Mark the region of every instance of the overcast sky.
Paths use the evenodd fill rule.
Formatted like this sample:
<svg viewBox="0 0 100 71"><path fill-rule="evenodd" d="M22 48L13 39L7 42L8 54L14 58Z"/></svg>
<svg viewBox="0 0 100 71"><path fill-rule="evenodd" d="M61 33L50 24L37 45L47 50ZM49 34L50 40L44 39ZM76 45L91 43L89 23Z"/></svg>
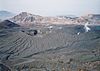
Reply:
<svg viewBox="0 0 100 71"><path fill-rule="evenodd" d="M100 15L100 0L0 0L0 10L6 10L11 12L18 13L24 11L35 14L47 16L51 16L62 15L81 15L91 13L99 13Z"/></svg>

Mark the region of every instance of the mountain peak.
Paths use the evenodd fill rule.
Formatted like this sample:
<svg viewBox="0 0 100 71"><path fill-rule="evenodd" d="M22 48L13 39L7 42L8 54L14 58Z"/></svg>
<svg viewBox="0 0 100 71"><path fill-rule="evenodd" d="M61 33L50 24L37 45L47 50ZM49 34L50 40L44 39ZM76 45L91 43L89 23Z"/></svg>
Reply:
<svg viewBox="0 0 100 71"><path fill-rule="evenodd" d="M16 23L22 26L28 26L38 21L39 19L40 21L42 16L36 15L29 13L25 12L21 12L21 13L17 15L10 19L11 21Z"/></svg>
<svg viewBox="0 0 100 71"><path fill-rule="evenodd" d="M32 16L33 14L25 12L22 12L18 15L27 16Z"/></svg>
<svg viewBox="0 0 100 71"><path fill-rule="evenodd" d="M27 12L22 12L18 15L30 17L39 16L39 15L32 14Z"/></svg>

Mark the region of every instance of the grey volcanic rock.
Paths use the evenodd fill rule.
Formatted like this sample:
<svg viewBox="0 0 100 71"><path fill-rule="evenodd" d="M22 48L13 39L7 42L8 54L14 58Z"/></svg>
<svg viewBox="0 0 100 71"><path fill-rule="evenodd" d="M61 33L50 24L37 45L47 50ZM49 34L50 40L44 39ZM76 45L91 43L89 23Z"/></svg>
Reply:
<svg viewBox="0 0 100 71"><path fill-rule="evenodd" d="M57 27L50 29L47 27L34 27L35 29L40 30L40 31L41 32L34 36L33 34L33 36L21 31L22 27L21 29L19 28L15 30L16 29L12 28L12 33L10 29L1 30L0 33L1 36L2 33L6 35L0 37L0 58L1 62L9 66L13 69L14 69L13 71L19 71L23 70L26 71L30 69L30 70L35 71L39 70L40 71L48 70L52 71L53 70L58 71L62 71L63 69L67 70L71 69L69 70L75 71L82 70L99 71L100 55L100 30L97 28L100 28L100 26L91 26L91 28L92 30L88 32L85 32L82 25L61 25L62 29L56 29L59 27L55 25L53 25ZM80 33L78 36L77 33L80 32ZM27 31L27 28L24 28L24 30L26 29Z"/></svg>

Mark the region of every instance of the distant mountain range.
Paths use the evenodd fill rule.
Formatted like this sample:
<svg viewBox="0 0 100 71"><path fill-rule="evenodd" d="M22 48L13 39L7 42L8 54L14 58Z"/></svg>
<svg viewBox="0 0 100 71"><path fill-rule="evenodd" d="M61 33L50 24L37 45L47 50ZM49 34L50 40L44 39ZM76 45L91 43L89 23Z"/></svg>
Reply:
<svg viewBox="0 0 100 71"><path fill-rule="evenodd" d="M11 18L11 17L15 16L15 14L7 11L0 11L0 19L3 20Z"/></svg>
<svg viewBox="0 0 100 71"><path fill-rule="evenodd" d="M87 23L85 22L90 22L92 24L100 24L100 14L89 14L85 16L77 17L73 15L65 16L50 17L46 17L38 15L31 14L26 12L23 12L15 16L13 15L15 14L5 11L0 11L0 17L2 17L2 19L7 19L21 26L29 27L35 25L46 25L50 24L48 25L55 24L78 24L76 25Z"/></svg>
<svg viewBox="0 0 100 71"><path fill-rule="evenodd" d="M74 17L70 16L64 16L50 17L45 17L37 15L35 15L25 12L23 12L21 13L18 15L17 15L10 19L11 21L16 23L22 26L28 26L37 25L41 25L54 24L74 24L74 21L72 21L77 19L77 17L73 16Z"/></svg>

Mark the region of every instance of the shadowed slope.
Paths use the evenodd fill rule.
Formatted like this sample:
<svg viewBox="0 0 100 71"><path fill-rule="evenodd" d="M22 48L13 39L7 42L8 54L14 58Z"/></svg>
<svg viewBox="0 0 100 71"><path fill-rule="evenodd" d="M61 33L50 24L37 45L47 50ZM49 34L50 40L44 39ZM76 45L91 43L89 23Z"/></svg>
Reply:
<svg viewBox="0 0 100 71"><path fill-rule="evenodd" d="M20 26L8 20L3 20L5 21L0 22L0 28L11 28L16 27L20 27Z"/></svg>

